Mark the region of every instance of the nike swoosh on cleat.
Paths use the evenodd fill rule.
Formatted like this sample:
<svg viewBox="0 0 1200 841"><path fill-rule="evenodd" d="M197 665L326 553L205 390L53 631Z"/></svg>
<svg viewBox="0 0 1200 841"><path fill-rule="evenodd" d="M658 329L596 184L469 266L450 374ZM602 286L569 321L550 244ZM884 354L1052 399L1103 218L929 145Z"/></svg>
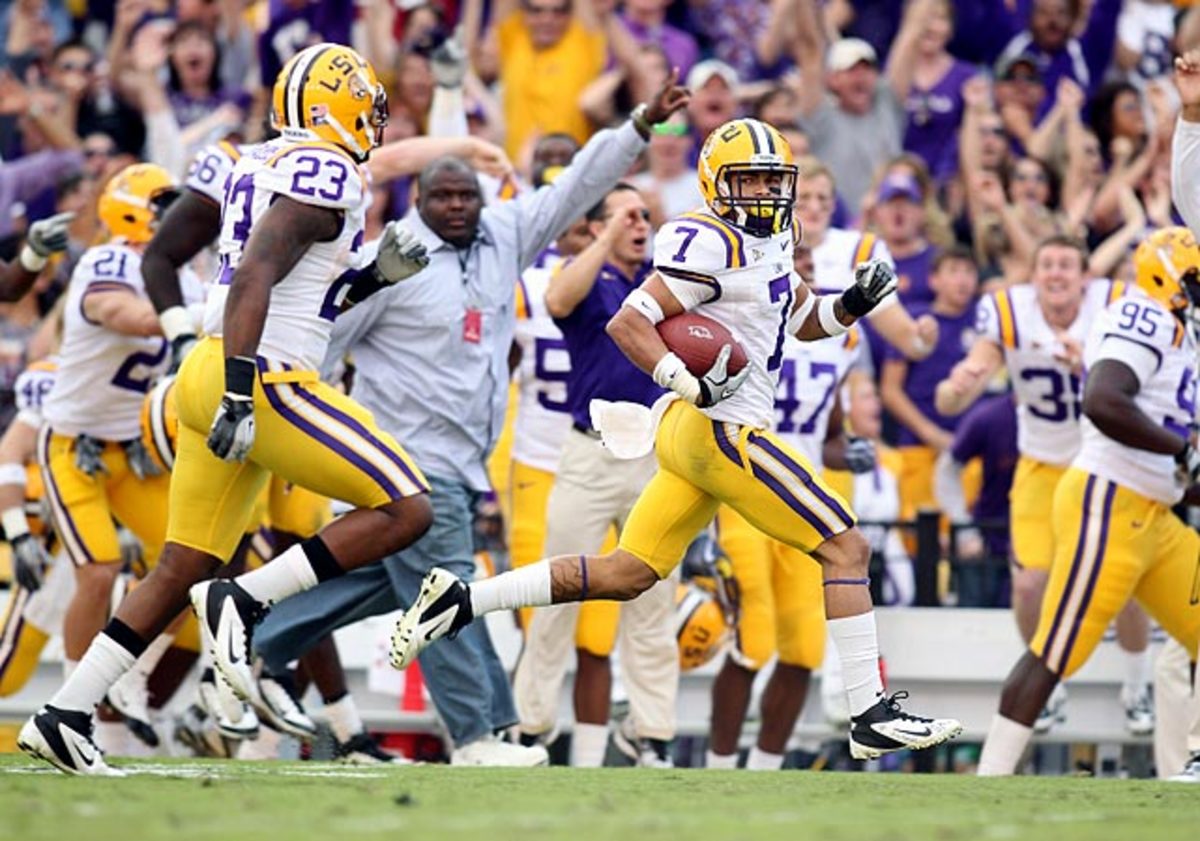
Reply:
<svg viewBox="0 0 1200 841"><path fill-rule="evenodd" d="M95 764L96 756L94 750L89 746L84 751L84 746L75 742L75 741L69 737L73 734L61 723L59 725L59 734L72 757L87 767L91 767Z"/></svg>
<svg viewBox="0 0 1200 841"><path fill-rule="evenodd" d="M894 732L916 737L927 737L932 735L932 731L929 727L925 727L920 730L911 730L898 727L893 727Z"/></svg>
<svg viewBox="0 0 1200 841"><path fill-rule="evenodd" d="M443 616L443 618L437 621L437 623L427 631L424 638L427 643L433 641L434 635L450 625L453 621L453 615L449 616Z"/></svg>

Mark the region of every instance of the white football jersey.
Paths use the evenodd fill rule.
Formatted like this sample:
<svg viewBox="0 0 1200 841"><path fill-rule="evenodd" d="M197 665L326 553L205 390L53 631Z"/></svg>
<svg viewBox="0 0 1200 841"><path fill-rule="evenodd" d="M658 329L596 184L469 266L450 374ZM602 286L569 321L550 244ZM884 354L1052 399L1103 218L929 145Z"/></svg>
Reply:
<svg viewBox="0 0 1200 841"><path fill-rule="evenodd" d="M192 159L184 182L184 187L210 200L220 207L223 203L227 184L235 166L247 147L238 147L226 141L222 141L201 148Z"/></svg>
<svg viewBox="0 0 1200 841"><path fill-rule="evenodd" d="M16 419L35 429L40 428L43 418L43 405L54 385L57 376L59 360L56 355L32 363L19 375L14 384L15 405L17 410Z"/></svg>
<svg viewBox="0 0 1200 841"><path fill-rule="evenodd" d="M63 336L59 354L60 363L56 381L42 407L45 419L56 433L72 436L86 434L103 440L124 441L140 436L140 415L143 399L153 381L166 370L168 344L162 336L146 337L118 334L86 318L83 309L84 298L92 293L122 291L146 299L140 267L141 255L118 240L86 250L72 274L63 315Z"/></svg>
<svg viewBox="0 0 1200 841"><path fill-rule="evenodd" d="M793 232L789 230L769 237L755 237L734 227L706 209L677 216L655 234L654 265L667 286L686 308L712 318L726 327L745 349L752 372L730 398L702 411L710 418L764 429L773 426L775 393L782 361L786 327L800 279L793 269Z"/></svg>
<svg viewBox="0 0 1200 841"><path fill-rule="evenodd" d="M521 361L516 373L519 390L512 449L512 460L549 472L556 472L563 442L572 424L570 409L567 403L567 382L570 371L570 356L561 333L546 310L544 299L552 274L561 266L562 258L556 254L543 264L526 270L518 283L517 296L515 340L521 349Z"/></svg>
<svg viewBox="0 0 1200 841"><path fill-rule="evenodd" d="M1070 463L1079 450L1082 389L1079 377L1054 356L1061 351L1061 343L1054 329L1046 322L1034 287L1029 283L1004 288L981 299L977 307L976 329L981 340L990 340L1002 349L1017 402L1018 450L1023 455L1044 463L1062 466ZM1082 345L1094 320L1105 307L1124 293L1126 284L1102 279L1088 281L1079 313L1066 334Z"/></svg>
<svg viewBox="0 0 1200 841"><path fill-rule="evenodd" d="M842 336L811 342L803 342L790 335L786 339L775 400L776 420L775 431L779 436L797 449L819 471L824 467L823 448L831 415L839 396L839 385L851 368L855 367L864 349L859 330L853 329Z"/></svg>
<svg viewBox="0 0 1200 841"><path fill-rule="evenodd" d="M812 250L814 276L811 280L818 294L836 294L845 291L854 281L854 268L859 264L873 258L881 259L894 267L894 263L886 244L873 233L831 228L826 231L823 242ZM893 293L879 303L873 313L898 303L899 298Z"/></svg>
<svg viewBox="0 0 1200 841"><path fill-rule="evenodd" d="M222 208L222 227L219 240L220 270L208 299L203 332L216 336L223 335L223 315L230 284L254 225L260 221L277 196L286 196L298 202L342 211L344 218L339 234L333 241L314 243L290 272L273 287L257 354L305 370L319 370L345 290L337 281L349 267L357 264L357 254L363 243L367 187L365 171L346 153L332 144L320 142L295 143L282 138L248 148L234 167Z"/></svg>
<svg viewBox="0 0 1200 841"><path fill-rule="evenodd" d="M1134 288L1125 298L1116 301L1096 317L1085 344L1085 366L1089 369L1104 358L1118 361L1131 368L1141 385L1135 403L1152 420L1188 440L1196 422L1197 373L1197 346L1189 330L1161 304ZM1177 478L1173 456L1153 453L1121 444L1103 434L1086 416L1081 423L1082 445L1073 465L1169 506L1181 500L1186 487Z"/></svg>

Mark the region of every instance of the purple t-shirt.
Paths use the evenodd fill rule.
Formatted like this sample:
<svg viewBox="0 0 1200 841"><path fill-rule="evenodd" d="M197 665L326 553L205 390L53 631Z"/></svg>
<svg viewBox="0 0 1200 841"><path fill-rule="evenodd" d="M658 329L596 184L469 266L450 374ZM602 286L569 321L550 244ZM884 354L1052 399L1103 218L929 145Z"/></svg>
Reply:
<svg viewBox="0 0 1200 841"><path fill-rule="evenodd" d="M1009 495L1019 455L1017 447L1017 425L1015 404L1010 394L982 398L963 415L958 425L950 452L956 462L964 464L977 457L982 459L983 475L979 494L972 509L972 517L977 520L997 520L1007 523L1009 518ZM1007 531L990 529L982 532L990 554L995 557L1007 557L1009 544Z"/></svg>
<svg viewBox="0 0 1200 841"><path fill-rule="evenodd" d="M252 101L250 94L240 89L224 89L207 97L195 98L178 91L169 93L168 98L179 126L184 128L203 119L226 103L231 103L241 109L243 113L248 112Z"/></svg>
<svg viewBox="0 0 1200 841"><path fill-rule="evenodd" d="M589 405L592 399L633 402L649 406L665 391L630 361L606 333L605 328L608 322L619 310L628 294L640 285L653 268L651 261L646 261L633 278L627 278L615 266L605 263L588 294L567 317L554 320L562 333L571 359L571 370L567 381L568 407L576 426L591 429Z"/></svg>
<svg viewBox="0 0 1200 841"><path fill-rule="evenodd" d="M910 311L915 307L926 308L933 303L934 295L928 284L936 249L931 245L927 245L925 249L907 257L893 257L899 283L897 293L900 301Z"/></svg>
<svg viewBox="0 0 1200 841"><path fill-rule="evenodd" d="M264 85L271 86L285 62L304 47L325 41L341 44L350 44L354 12L344 0L310 0L298 9L286 0L269 0L267 27L258 35L258 48L261 75Z"/></svg>
<svg viewBox="0 0 1200 841"><path fill-rule="evenodd" d="M687 32L665 23L660 27L647 27L631 20L623 14L622 19L626 28L639 44L658 44L666 54L670 66L679 68L681 78L686 78L688 72L697 60L699 51L695 38Z"/></svg>
<svg viewBox="0 0 1200 841"><path fill-rule="evenodd" d="M975 337L975 307L971 304L962 315L950 316L935 313L928 307L909 308L914 319L925 313L931 314L938 321L939 333L937 344L928 358L917 362L909 361L903 390L924 416L944 430L954 433L960 417L944 417L935 410L934 396L937 385L948 376L951 370L966 354ZM921 446L925 442L898 422L897 427L897 446ZM904 359L904 355L889 345L884 350L885 359Z"/></svg>
<svg viewBox="0 0 1200 841"><path fill-rule="evenodd" d="M923 89L913 85L905 101L906 129L903 140L903 149L921 157L926 163L935 179L940 182L953 178L958 173L958 135L964 109L962 90L964 83L978 73L972 65L956 60L944 76L930 88Z"/></svg>

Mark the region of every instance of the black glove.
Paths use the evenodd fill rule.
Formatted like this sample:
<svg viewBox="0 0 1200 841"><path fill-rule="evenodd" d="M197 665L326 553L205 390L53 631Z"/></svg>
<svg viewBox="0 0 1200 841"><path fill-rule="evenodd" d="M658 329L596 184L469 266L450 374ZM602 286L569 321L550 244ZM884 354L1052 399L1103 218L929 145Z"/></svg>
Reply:
<svg viewBox="0 0 1200 841"><path fill-rule="evenodd" d="M848 436L844 447L843 456L850 473L859 474L870 472L874 468L876 461L875 444L870 440L862 437Z"/></svg>
<svg viewBox="0 0 1200 841"><path fill-rule="evenodd" d="M19 586L31 592L39 590L44 578L45 572L49 565L51 559L38 538L27 532L18 536L10 541L14 564L14 577Z"/></svg>
<svg viewBox="0 0 1200 841"><path fill-rule="evenodd" d="M898 278L893 268L882 260L872 259L859 264L854 269L854 284L845 290L841 298L842 305L848 314L860 318L868 314L889 294L897 288Z"/></svg>
<svg viewBox="0 0 1200 841"><path fill-rule="evenodd" d="M226 390L211 426L207 446L217 457L227 461L244 461L254 444L255 432L253 394L253 385L256 372L254 360L242 357L226 358Z"/></svg>

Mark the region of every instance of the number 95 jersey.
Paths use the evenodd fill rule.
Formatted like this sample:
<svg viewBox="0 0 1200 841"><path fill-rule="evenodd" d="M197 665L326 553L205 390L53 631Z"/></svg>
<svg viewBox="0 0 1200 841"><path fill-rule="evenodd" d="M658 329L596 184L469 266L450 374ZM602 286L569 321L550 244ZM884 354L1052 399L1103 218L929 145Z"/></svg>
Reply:
<svg viewBox="0 0 1200 841"><path fill-rule="evenodd" d="M1085 366L1090 369L1102 360L1111 359L1126 365L1138 379L1140 387L1135 399L1137 407L1156 423L1188 440L1196 418L1196 368L1197 348L1193 338L1180 321L1159 303L1138 291L1110 305L1096 320L1085 345ZM1157 454L1123 445L1104 435L1086 416L1082 422L1082 446L1073 466L1128 488L1143 496L1170 506L1181 500L1185 488L1177 479L1173 456Z"/></svg>
<svg viewBox="0 0 1200 841"><path fill-rule="evenodd" d="M252 232L276 198L283 195L297 202L341 211L343 221L337 238L312 244L293 268L273 287L258 352L262 357L307 370L317 370L323 359L337 309L335 280L358 260L356 256L362 244L367 190L365 173L350 156L335 145L319 141L298 143L281 138L247 149L233 169L224 198L219 246L220 269L208 299L203 331L212 336L222 336L224 309L232 277L240 263Z"/></svg>

